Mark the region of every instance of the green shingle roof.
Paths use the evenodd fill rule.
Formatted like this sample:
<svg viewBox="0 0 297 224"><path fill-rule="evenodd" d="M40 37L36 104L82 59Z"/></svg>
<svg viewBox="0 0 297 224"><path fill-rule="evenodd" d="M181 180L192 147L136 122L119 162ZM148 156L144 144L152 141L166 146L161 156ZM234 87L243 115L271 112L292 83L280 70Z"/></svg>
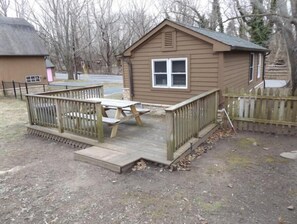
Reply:
<svg viewBox="0 0 297 224"><path fill-rule="evenodd" d="M223 33L213 31L208 29L200 28L181 23L176 22L169 20L172 22L182 26L191 30L198 33L220 42L227 45L231 46L232 49L237 50L235 49L242 50L246 50L265 51L269 51L268 49L256 44L238 37L231 36Z"/></svg>

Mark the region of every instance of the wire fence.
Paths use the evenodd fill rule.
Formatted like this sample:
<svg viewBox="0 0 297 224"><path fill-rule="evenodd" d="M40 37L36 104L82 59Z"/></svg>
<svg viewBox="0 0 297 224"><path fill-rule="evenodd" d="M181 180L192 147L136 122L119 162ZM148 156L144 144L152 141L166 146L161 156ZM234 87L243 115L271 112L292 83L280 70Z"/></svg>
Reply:
<svg viewBox="0 0 297 224"><path fill-rule="evenodd" d="M14 98L23 100L24 99L26 94L32 94L44 92L54 90L61 89L78 88L65 85L52 85L36 83L29 83L13 81L2 81L2 93L4 97L14 97Z"/></svg>

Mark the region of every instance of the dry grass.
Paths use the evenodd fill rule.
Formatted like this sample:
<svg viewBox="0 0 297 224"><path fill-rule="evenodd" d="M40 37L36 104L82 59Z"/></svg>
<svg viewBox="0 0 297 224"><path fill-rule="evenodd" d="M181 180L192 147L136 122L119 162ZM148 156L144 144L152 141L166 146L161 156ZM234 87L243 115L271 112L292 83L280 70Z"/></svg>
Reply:
<svg viewBox="0 0 297 224"><path fill-rule="evenodd" d="M0 97L0 140L3 141L12 141L17 138L23 136L26 131L26 127L25 126L28 122L28 117L27 112L26 105L25 101L17 100L13 98L6 98Z"/></svg>

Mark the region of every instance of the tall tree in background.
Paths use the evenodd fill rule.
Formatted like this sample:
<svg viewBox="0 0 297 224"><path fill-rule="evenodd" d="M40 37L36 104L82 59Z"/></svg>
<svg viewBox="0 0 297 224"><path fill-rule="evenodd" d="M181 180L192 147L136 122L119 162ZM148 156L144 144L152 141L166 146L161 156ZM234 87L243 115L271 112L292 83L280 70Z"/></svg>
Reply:
<svg viewBox="0 0 297 224"><path fill-rule="evenodd" d="M202 10L197 1L193 0L166 0L161 2L165 16L166 18L175 20L175 21L188 24L190 25L194 25L203 28L210 28L210 22L205 12L205 10Z"/></svg>
<svg viewBox="0 0 297 224"><path fill-rule="evenodd" d="M61 59L63 64L65 67L68 74L68 79L74 79L73 75L76 69L76 65L75 61L77 56L83 46L79 46L80 41L84 36L84 34L78 34L77 24L79 24L80 20L86 1L79 1L66 0L62 1L58 0L44 0L44 2L38 4L42 14L32 14L33 16L32 22L35 23L39 30L39 31L49 47L51 49L57 54L57 60Z"/></svg>
<svg viewBox="0 0 297 224"><path fill-rule="evenodd" d="M258 24L260 27L250 25L253 29L253 39L260 40L264 45L271 34L271 30L273 29L273 25L275 25L277 29L282 35L284 39L286 45L286 49L288 56L289 62L288 62L291 72L292 92L296 94L297 84L297 63L296 65L297 58L297 38L296 34L297 28L297 0L267 0L264 5L262 0L250 0L251 5L253 9L251 13L243 12L243 7L238 7L238 10L242 12L241 15L242 18L254 18L246 21L250 22L254 22L254 24ZM263 24L262 20L267 25L269 29L263 29L262 24ZM238 4L240 0L236 0L236 4ZM260 36L258 32L260 32Z"/></svg>
<svg viewBox="0 0 297 224"><path fill-rule="evenodd" d="M252 0L250 2L250 4L252 8L251 13L248 12L244 9L249 7L242 7L239 1L240 0L236 0L236 6L240 14L242 20L248 27L248 31L250 35L250 40L255 43L261 45L265 47L268 47L269 41L272 33L273 27L273 22L266 17L262 16L258 16L261 14L260 11L259 7L256 5L261 5L262 9L264 7L263 4L264 4L263 0L259 0L257 4ZM278 0L271 0L270 5L270 13L274 13L276 9L276 1Z"/></svg>
<svg viewBox="0 0 297 224"><path fill-rule="evenodd" d="M212 5L212 10L210 14L210 27L209 27L211 30L218 31L222 33L224 33L224 27L222 17L220 6L219 0L213 0Z"/></svg>
<svg viewBox="0 0 297 224"><path fill-rule="evenodd" d="M0 16L4 16L7 17L8 15L8 10L10 6L10 0L0 0Z"/></svg>

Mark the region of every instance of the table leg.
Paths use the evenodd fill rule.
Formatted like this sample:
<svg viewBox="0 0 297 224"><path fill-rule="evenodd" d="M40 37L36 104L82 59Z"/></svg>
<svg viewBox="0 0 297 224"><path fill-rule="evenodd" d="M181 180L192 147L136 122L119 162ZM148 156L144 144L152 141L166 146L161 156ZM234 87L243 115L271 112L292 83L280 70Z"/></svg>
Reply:
<svg viewBox="0 0 297 224"><path fill-rule="evenodd" d="M102 116L107 117L108 117L108 116L104 107L102 105Z"/></svg>
<svg viewBox="0 0 297 224"><path fill-rule="evenodd" d="M118 124L117 124L113 126L112 129L110 138L112 138L116 136L118 128ZM116 119L120 119L122 111L122 110L121 108L117 108L115 116Z"/></svg>
<svg viewBox="0 0 297 224"><path fill-rule="evenodd" d="M131 111L135 118L136 122L139 126L142 126L143 125L141 120L140 117L139 112L137 112L135 105L131 105L131 107L130 105Z"/></svg>

